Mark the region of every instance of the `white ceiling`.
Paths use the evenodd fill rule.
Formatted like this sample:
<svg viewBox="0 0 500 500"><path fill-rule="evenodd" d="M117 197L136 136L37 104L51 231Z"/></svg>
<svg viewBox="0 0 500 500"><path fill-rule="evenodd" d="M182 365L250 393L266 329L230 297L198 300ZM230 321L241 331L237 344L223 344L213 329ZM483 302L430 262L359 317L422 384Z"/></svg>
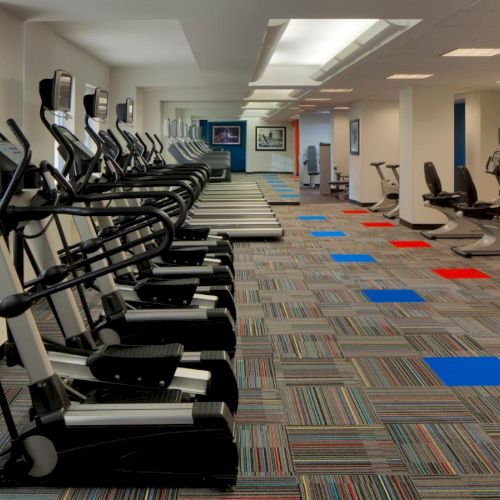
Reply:
<svg viewBox="0 0 500 500"><path fill-rule="evenodd" d="M445 85L453 87L457 93L472 90L500 88L494 81L500 80L500 56L482 59L440 58L440 54L459 47L500 47L500 0L314 0L141 0L0 0L0 4L24 19L50 22L63 37L111 65L129 69L137 86L159 90L164 100L243 103L248 93L250 80L269 19L297 19L360 18L387 19L423 19L420 24L322 85L329 88L355 88L353 93L330 95L332 100L319 106L325 108L362 99L395 98L399 88L407 86L408 82L384 80L391 73L435 73L435 78L417 82L418 85ZM302 90L311 92L308 97L320 96L305 73L302 79ZM275 118L286 118L296 111L280 111ZM199 114L208 109L205 105L200 105Z"/></svg>

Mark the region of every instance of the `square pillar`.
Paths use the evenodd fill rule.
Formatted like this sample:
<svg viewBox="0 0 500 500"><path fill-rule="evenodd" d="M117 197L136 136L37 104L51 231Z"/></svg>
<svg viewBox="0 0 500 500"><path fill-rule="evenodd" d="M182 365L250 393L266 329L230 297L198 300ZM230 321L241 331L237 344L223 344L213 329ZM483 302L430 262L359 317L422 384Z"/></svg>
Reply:
<svg viewBox="0 0 500 500"><path fill-rule="evenodd" d="M410 87L400 90L400 222L411 227L423 227L427 225L442 224L446 222L446 218L436 210L425 207L421 196L428 191L424 175L424 162L434 162L441 180L443 190L453 191L454 183L454 94L451 88L437 87Z"/></svg>

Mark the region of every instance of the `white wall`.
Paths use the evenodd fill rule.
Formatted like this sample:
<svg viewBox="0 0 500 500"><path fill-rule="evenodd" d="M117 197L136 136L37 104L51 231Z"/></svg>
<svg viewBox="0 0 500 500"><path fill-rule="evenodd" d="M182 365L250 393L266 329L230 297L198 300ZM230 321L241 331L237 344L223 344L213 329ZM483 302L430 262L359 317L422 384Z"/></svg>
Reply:
<svg viewBox="0 0 500 500"><path fill-rule="evenodd" d="M360 119L359 155L349 155L349 161L350 199L364 204L377 202L381 197L380 179L376 169L369 164L376 161L384 161L389 164L399 164L399 107L397 101L383 101L360 101L353 104L349 112L349 120ZM388 171L387 176L392 179L392 173Z"/></svg>
<svg viewBox="0 0 500 500"><path fill-rule="evenodd" d="M500 149L499 137L500 121L500 91L486 91L465 94L465 105L466 115L465 119L466 129L466 165L470 171L475 183L480 199L486 201L491 200L498 196L499 187L492 177L484 173L486 163L490 155L496 150Z"/></svg>
<svg viewBox="0 0 500 500"><path fill-rule="evenodd" d="M333 134L333 114L309 113L302 113L300 116L300 153L299 157L300 171L300 184L309 183L310 179L307 173L307 166L303 165L304 160L304 156L307 151L308 146L316 146L318 157L318 171L319 169L319 146L320 142L332 144ZM331 164L333 165L333 148L331 148L332 152ZM319 178L316 178L316 182L319 182Z"/></svg>
<svg viewBox="0 0 500 500"><path fill-rule="evenodd" d="M4 132L7 128L5 123L8 118L14 118L20 126L22 124L23 72L23 47L24 27L22 21L0 9L0 119L0 129Z"/></svg>
<svg viewBox="0 0 500 500"><path fill-rule="evenodd" d="M294 169L294 138L293 129L289 122L277 123L274 122L270 123L257 118L255 119L247 119L247 147L246 172L257 172L262 171L267 172L271 171L293 173ZM282 126L286 127L286 151L256 151L255 146L255 134L257 126Z"/></svg>
<svg viewBox="0 0 500 500"><path fill-rule="evenodd" d="M447 191L453 191L454 161L454 96L451 89L435 87L412 87L400 90L400 133L401 139L400 150L401 162L400 175L401 179L400 188L400 220L413 224L437 224L446 222L446 218L436 210L426 208L423 203L422 195L428 192L424 175L424 163L430 161L434 163L440 176L443 189Z"/></svg>
<svg viewBox="0 0 500 500"><path fill-rule="evenodd" d="M337 167L337 172L347 175L349 174L349 115L347 111L334 111L333 136L333 149L334 163Z"/></svg>
<svg viewBox="0 0 500 500"><path fill-rule="evenodd" d="M25 24L25 76L24 99L24 128L33 146L33 161L47 160L53 161L54 154L53 141L38 117L40 106L40 98L38 88L39 80L46 78L51 78L55 70L60 68L69 71L75 79L75 107L73 114L76 135L83 139L84 131L84 118L83 97L85 93L85 84L90 84L108 89L110 81L110 71L108 66L67 41L56 35L49 24L29 22Z"/></svg>

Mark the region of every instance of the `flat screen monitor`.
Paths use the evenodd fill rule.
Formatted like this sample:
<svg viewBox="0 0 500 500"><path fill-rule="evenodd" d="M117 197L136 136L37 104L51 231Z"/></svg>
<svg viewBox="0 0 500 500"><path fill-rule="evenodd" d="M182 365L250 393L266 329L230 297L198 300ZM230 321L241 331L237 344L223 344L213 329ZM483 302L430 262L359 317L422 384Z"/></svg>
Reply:
<svg viewBox="0 0 500 500"><path fill-rule="evenodd" d="M95 92L95 108L94 112L95 112L94 116L101 119L106 120L108 113L108 93L105 89L97 88Z"/></svg>
<svg viewBox="0 0 500 500"><path fill-rule="evenodd" d="M126 101L127 119L127 123L133 123L134 115L134 100L130 98L127 98Z"/></svg>
<svg viewBox="0 0 500 500"><path fill-rule="evenodd" d="M493 174L495 170L495 169L500 163L500 151L495 151L492 156L488 159L488 162L486 166L486 172L489 173Z"/></svg>
<svg viewBox="0 0 500 500"><path fill-rule="evenodd" d="M73 78L71 74L62 70L56 70L53 80L53 99L54 111L69 112L71 109Z"/></svg>

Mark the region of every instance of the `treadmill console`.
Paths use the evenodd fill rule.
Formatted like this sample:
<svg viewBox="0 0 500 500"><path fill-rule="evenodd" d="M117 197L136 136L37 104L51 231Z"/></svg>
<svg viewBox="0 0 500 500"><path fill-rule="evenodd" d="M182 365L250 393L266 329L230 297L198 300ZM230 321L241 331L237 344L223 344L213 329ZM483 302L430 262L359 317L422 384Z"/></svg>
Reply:
<svg viewBox="0 0 500 500"><path fill-rule="evenodd" d="M12 179L12 177L17 167L21 162L23 158L22 152L4 136L0 133L0 196L4 194ZM33 166L29 166L22 180L19 184L16 193L21 192L25 188L39 188L41 184L40 179L39 170Z"/></svg>

